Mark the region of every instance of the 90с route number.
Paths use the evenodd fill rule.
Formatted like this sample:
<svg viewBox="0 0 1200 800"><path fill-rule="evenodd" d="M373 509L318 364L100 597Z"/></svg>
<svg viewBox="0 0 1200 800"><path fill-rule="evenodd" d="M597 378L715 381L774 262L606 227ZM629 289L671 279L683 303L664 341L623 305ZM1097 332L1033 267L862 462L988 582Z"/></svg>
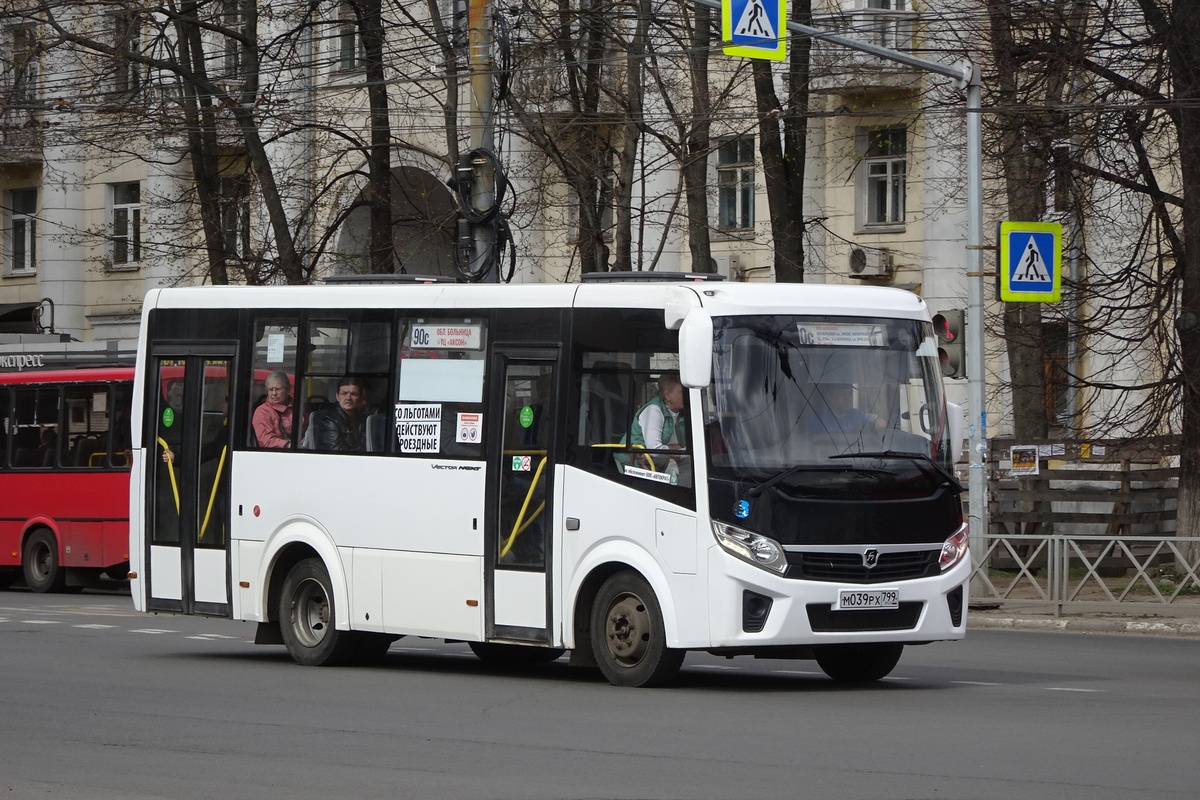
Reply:
<svg viewBox="0 0 1200 800"><path fill-rule="evenodd" d="M899 605L898 589L875 589L871 590L855 589L840 589L834 610L869 610L898 609Z"/></svg>

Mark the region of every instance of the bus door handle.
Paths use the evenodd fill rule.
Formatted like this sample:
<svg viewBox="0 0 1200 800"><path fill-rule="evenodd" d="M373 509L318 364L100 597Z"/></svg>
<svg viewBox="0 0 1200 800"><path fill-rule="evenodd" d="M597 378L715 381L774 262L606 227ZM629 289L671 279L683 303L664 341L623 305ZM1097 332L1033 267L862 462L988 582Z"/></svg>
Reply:
<svg viewBox="0 0 1200 800"><path fill-rule="evenodd" d="M567 517L565 521L566 530L570 531L574 531L579 530L580 526L580 522L578 518L571 517Z"/></svg>

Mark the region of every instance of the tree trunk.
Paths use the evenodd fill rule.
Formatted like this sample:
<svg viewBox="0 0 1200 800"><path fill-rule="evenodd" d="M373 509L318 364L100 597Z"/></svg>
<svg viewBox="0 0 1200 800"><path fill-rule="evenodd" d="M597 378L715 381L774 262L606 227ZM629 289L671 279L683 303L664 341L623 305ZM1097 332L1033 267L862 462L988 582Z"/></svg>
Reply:
<svg viewBox="0 0 1200 800"><path fill-rule="evenodd" d="M709 87L708 61L712 44L710 8L696 5L689 35L690 48L688 54L692 103L688 131L684 145L685 153L681 166L687 210L687 236L693 272L708 273L716 271L711 254L707 170L711 144L710 133L712 108Z"/></svg>

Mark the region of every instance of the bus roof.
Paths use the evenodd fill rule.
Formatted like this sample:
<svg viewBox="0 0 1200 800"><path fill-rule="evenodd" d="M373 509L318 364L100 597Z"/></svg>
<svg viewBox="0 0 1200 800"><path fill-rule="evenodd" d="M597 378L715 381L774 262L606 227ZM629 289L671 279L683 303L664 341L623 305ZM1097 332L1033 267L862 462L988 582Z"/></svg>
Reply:
<svg viewBox="0 0 1200 800"><path fill-rule="evenodd" d="M258 308L270 309L343 308L393 308L444 309L608 307L629 308L705 307L714 316L760 314L795 314L840 315L930 319L924 300L908 291L889 287L806 284L705 282L681 281L549 284L419 284L243 287L184 287L153 290L147 294L144 307L147 312L154 308Z"/></svg>

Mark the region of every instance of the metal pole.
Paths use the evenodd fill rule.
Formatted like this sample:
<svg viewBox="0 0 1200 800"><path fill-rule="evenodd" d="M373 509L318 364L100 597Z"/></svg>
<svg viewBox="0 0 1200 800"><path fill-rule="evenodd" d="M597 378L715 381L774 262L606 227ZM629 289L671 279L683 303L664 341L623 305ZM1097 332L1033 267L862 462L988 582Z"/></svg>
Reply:
<svg viewBox="0 0 1200 800"><path fill-rule="evenodd" d="M492 77L493 65L491 58L492 41L490 0L470 0L468 9L470 89L470 147L472 151L494 152L494 118ZM495 282L499 280L498 260L494 258L495 230L492 224L477 224L472 232L475 244L474 256L469 266L472 272L487 269L483 282ZM491 162L481 157L474 157L470 166L474 176L471 199L474 210L481 212L488 211L494 202L495 177Z"/></svg>
<svg viewBox="0 0 1200 800"><path fill-rule="evenodd" d="M984 279L982 267L982 236L983 214L982 188L981 86L978 68L972 65L967 83L966 124L967 141L968 283L967 352L968 378L969 492L969 518L970 552L977 568L986 549L988 530L987 467L987 424L984 335Z"/></svg>

